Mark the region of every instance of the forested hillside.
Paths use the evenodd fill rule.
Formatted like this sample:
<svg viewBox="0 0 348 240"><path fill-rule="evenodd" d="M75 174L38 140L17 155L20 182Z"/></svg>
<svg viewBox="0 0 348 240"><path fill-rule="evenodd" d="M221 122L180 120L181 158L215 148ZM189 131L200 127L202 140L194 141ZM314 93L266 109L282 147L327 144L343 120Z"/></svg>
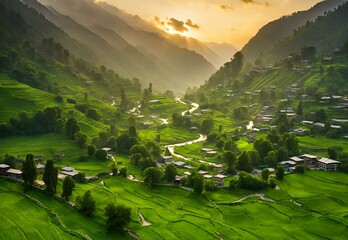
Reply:
<svg viewBox="0 0 348 240"><path fill-rule="evenodd" d="M182 91L190 85L199 85L212 74L215 70L214 66L210 63L201 55L196 52L175 45L165 38L155 33L134 28L118 16L105 9L92 1L79 0L67 1L52 1L46 0L41 2L53 9L51 13L47 9L43 10L41 6L30 4L41 12L56 24L62 28L79 41L87 45L96 52L105 61L107 66L129 77L136 77L148 83L153 82L154 88L163 91L169 89L174 89L178 92ZM65 15L58 18L56 12ZM93 44L93 40L98 40L99 44ZM68 26L66 16L70 17ZM90 15L95 16L90 19ZM61 20L65 18L65 23Z"/></svg>
<svg viewBox="0 0 348 240"><path fill-rule="evenodd" d="M332 11L338 6L347 0L333 0L331 1L324 1L319 3L310 9L306 11L300 11L271 22L262 27L254 37L250 39L248 43L243 47L242 51L245 57L246 62L254 63L255 60L263 53L267 52L274 47L275 44L287 37L292 35L294 31L303 25L305 25L307 21L313 21L319 16L321 16L330 11Z"/></svg>

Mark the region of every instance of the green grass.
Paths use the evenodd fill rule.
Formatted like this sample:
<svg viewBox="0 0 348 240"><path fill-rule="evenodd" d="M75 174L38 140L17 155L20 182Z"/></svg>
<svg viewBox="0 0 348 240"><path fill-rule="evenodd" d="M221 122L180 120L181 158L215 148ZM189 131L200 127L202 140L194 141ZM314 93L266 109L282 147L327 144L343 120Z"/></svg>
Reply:
<svg viewBox="0 0 348 240"><path fill-rule="evenodd" d="M62 230L48 214L47 212L36 205L35 203L31 202L23 196L15 193L0 191L1 204L0 209L0 218L1 224L0 239L73 239L74 237Z"/></svg>
<svg viewBox="0 0 348 240"><path fill-rule="evenodd" d="M315 136L314 137L308 136L299 137L299 144L301 148L304 153L308 153L317 154L324 157L324 156L328 156L327 152L327 148L330 147L334 146L338 146L342 147L343 151L346 152L348 151L348 144L347 146L348 141L345 139L331 139L324 136Z"/></svg>
<svg viewBox="0 0 348 240"><path fill-rule="evenodd" d="M59 202L41 193L30 191L30 195L38 199L51 209L55 211L68 227L98 239L124 239L119 236L106 235L103 227L104 221L103 210L107 203L112 202L125 205L132 208L132 221L127 227L137 233L141 239L216 239L220 237L224 239L292 239L296 238L305 239L345 239L346 235L348 208L348 175L340 173L329 173L317 171L307 171L304 175L298 174L287 175L284 180L279 181L280 190L268 190L264 193L275 202L262 201L255 197L250 198L237 205L225 205L245 196L256 192L221 190L210 193L204 193L205 197L198 196L189 191L178 188L161 186L153 189L148 189L139 184L120 177L115 177L104 179L105 187L99 186L99 181L86 184L77 184L72 199L90 189L97 203L97 210L91 219L85 218L70 207L64 207L64 203ZM146 227L142 227L137 212L140 212L151 225ZM19 189L15 184L1 181L0 195L4 186L13 189Z"/></svg>
<svg viewBox="0 0 348 240"><path fill-rule="evenodd" d="M158 115L162 118L171 118L172 114L175 113L180 113L191 108L191 106L187 105L185 105L167 97L158 95L152 95L150 100L159 100L159 102L155 103L148 103L148 106L145 108L144 113L149 115L153 114Z"/></svg>
<svg viewBox="0 0 348 240"><path fill-rule="evenodd" d="M83 155L87 155L87 150L78 148L74 146L74 142L71 140L69 140L62 136L54 134L47 134L49 135L34 136L22 137L18 137L0 138L0 151L2 154L5 153L20 157L20 158L24 159L27 154L31 153L37 156L42 156L46 159L53 159L57 152L64 152L65 156L64 155L63 161L68 162L74 162L79 156Z"/></svg>

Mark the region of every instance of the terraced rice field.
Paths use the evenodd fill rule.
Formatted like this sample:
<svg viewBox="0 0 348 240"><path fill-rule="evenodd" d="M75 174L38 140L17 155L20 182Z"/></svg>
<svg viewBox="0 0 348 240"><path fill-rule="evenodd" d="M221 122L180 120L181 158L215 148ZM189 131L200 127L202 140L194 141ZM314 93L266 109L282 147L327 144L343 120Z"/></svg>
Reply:
<svg viewBox="0 0 348 240"><path fill-rule="evenodd" d="M29 194L40 201L58 214L63 223L71 229L86 234L94 239L127 239L128 235L121 236L105 234L103 209L110 202L114 202L128 206L132 208L132 221L127 227L138 235L140 239L342 239L346 239L348 224L348 175L340 173L328 173L316 171L307 171L305 175L295 174L287 175L284 180L279 182L280 190L267 190L265 194L269 201L260 199L256 196L247 198L239 203L233 202L246 196L255 194L255 192L222 190L198 196L187 190L175 187L159 186L153 189L148 189L140 184L119 177L104 179L105 186L100 186L99 182L87 184L78 184L71 199L74 200L76 196L82 194L87 190L91 190L97 205L95 216L89 219L82 216L70 207L64 207L65 203L61 203L36 191ZM52 223L46 213L24 197L5 192L4 188L0 188L0 194L4 200L0 207L2 215L5 209L16 209L18 205L22 211L17 211L20 217L16 216L7 221L10 216L2 217L9 228L8 234L22 234L18 228L23 221L30 225L30 211L38 212L34 216L45 231L51 233L52 238L64 238L65 233ZM28 226L28 236L37 236L33 227ZM150 225L144 227L139 216L139 212ZM5 182L12 188L14 184ZM0 235L0 239L5 239L5 235Z"/></svg>

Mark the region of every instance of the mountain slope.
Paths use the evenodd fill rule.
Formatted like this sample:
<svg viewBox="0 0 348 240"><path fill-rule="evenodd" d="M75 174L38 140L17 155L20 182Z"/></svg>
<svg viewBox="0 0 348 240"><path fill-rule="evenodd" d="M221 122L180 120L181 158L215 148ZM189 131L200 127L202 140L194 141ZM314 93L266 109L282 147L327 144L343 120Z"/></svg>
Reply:
<svg viewBox="0 0 348 240"><path fill-rule="evenodd" d="M291 53L295 53L300 54L302 46L315 46L319 55L323 56L332 53L336 48L340 48L348 40L348 2L338 7L335 11L329 13L322 17L318 17L315 22L311 22L295 31L293 35L280 42L270 51L265 53L264 58L266 62L283 59Z"/></svg>
<svg viewBox="0 0 348 240"><path fill-rule="evenodd" d="M92 1L78 0L69 1L65 0L58 1L50 0L42 0L41 2L52 7L59 12L70 17L83 26L93 31L98 26L111 30L119 35L129 43L136 48L153 61L157 63L158 69L162 74L158 74L157 79L145 79L154 83L156 87L161 87L162 90L171 88L177 91L181 91L187 88L188 86L201 84L215 69L209 62L200 55L195 52L180 48L176 46L163 37L151 32L136 29L129 25L116 15L112 14L93 2ZM164 82L159 86L155 84L160 81Z"/></svg>
<svg viewBox="0 0 348 240"><path fill-rule="evenodd" d="M246 62L250 62L253 63L258 56L263 52L270 50L277 42L292 34L294 30L303 25L308 21L312 21L321 15L335 8L347 0L333 0L331 1L324 1L317 4L309 10L305 11L296 12L289 16L285 16L277 20L271 22L262 27L254 37L250 39L248 43L243 47L242 51L245 57Z"/></svg>
<svg viewBox="0 0 348 240"><path fill-rule="evenodd" d="M232 45L228 44L219 44L215 43L209 44L204 43L196 39L182 36L178 34L170 34L166 32L161 29L156 27L149 22L136 15L132 15L120 9L105 2L100 2L97 4L110 13L115 14L134 28L138 30L142 30L155 33L165 38L170 42L176 46L181 48L185 48L197 52L203 56L217 68L219 68L225 62L230 59L232 55L237 51ZM217 45L224 48L224 51L220 51L213 46Z"/></svg>

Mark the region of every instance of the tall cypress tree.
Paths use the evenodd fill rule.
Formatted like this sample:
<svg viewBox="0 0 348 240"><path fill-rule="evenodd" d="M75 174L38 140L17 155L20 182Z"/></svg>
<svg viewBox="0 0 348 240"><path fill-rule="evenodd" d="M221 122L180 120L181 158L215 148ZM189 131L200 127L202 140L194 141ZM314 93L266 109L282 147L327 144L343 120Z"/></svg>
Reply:
<svg viewBox="0 0 348 240"><path fill-rule="evenodd" d="M43 176L43 180L45 183L46 187L46 191L50 193L56 193L56 189L58 177L58 169L54 167L54 164L52 160L48 160L45 166L45 170Z"/></svg>
<svg viewBox="0 0 348 240"><path fill-rule="evenodd" d="M31 188L35 181L37 176L36 165L34 160L34 156L32 154L28 154L26 157L26 161L23 163L22 174L22 178L24 182L25 191Z"/></svg>

